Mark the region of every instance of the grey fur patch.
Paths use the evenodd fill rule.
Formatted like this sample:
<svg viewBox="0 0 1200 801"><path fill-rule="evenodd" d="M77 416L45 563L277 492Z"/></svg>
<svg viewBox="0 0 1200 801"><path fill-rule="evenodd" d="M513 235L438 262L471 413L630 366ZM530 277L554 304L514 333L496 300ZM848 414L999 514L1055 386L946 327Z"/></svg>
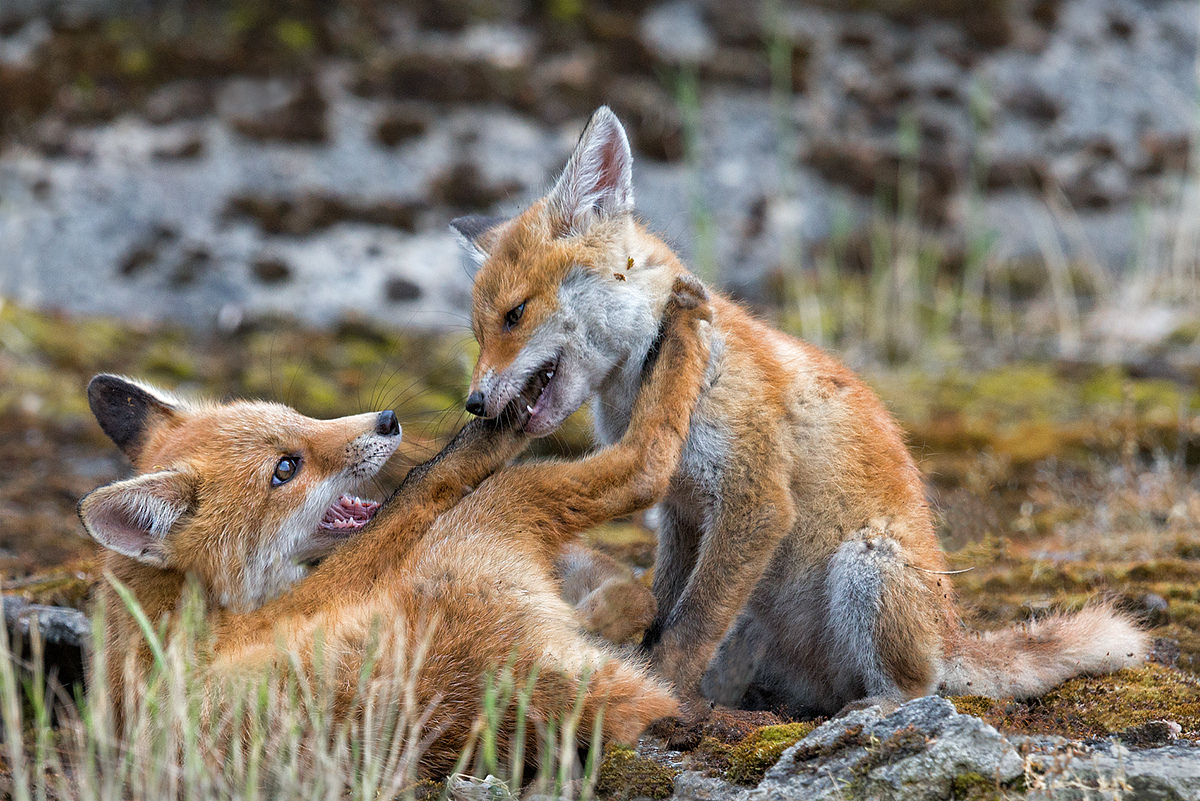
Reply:
<svg viewBox="0 0 1200 801"><path fill-rule="evenodd" d="M875 537L868 539L858 539L843 543L830 560L828 577L829 613L834 638L845 651L843 655L864 685L868 696L900 697L901 693L884 666L876 638L877 622L884 583L890 570L897 563L899 544L889 537Z"/></svg>

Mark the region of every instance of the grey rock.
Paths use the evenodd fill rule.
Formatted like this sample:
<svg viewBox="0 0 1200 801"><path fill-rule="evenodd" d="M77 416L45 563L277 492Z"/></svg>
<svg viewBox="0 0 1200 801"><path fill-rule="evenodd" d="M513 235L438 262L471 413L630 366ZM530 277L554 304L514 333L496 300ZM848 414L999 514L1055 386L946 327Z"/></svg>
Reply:
<svg viewBox="0 0 1200 801"><path fill-rule="evenodd" d="M18 68L32 67L34 54L51 36L51 28L44 19L33 19L21 27L10 36L0 38L0 66Z"/></svg>
<svg viewBox="0 0 1200 801"><path fill-rule="evenodd" d="M950 797L953 780L966 772L995 778L998 784L1020 776L1023 764L1015 749L995 729L977 718L959 714L946 699L927 697L908 702L891 715L881 716L878 708L857 711L824 724L786 752L748 798L765 801L799 798L811 799L842 798L852 789L856 797L900 800L939 799Z"/></svg>
<svg viewBox="0 0 1200 801"><path fill-rule="evenodd" d="M83 649L91 642L91 625L86 615L74 609L34 604L14 596L4 596L3 601L3 610L5 622L10 638L30 642L31 628L36 625L44 642L48 645L59 645Z"/></svg>
<svg viewBox="0 0 1200 801"><path fill-rule="evenodd" d="M1100 744L1092 753L1073 756L1033 754L1029 758L1035 780L1027 797L1059 801L1090 801L1102 799L1120 799L1124 801L1193 801L1200 798L1200 745L1190 744L1143 750L1130 750L1118 744Z"/></svg>
<svg viewBox="0 0 1200 801"><path fill-rule="evenodd" d="M645 46L661 60L668 63L699 63L712 56L716 48L714 39L700 12L698 4L684 0L674 0L652 7L642 19L639 28L639 34Z"/></svg>
<svg viewBox="0 0 1200 801"><path fill-rule="evenodd" d="M746 788L735 785L716 777L710 777L699 771L685 771L676 776L672 798L678 801L746 801L750 791Z"/></svg>

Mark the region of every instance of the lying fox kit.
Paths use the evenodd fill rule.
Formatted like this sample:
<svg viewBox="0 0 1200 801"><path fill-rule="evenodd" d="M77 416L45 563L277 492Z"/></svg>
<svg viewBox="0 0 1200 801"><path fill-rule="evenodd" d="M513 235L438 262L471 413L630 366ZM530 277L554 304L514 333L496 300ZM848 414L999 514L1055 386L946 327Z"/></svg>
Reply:
<svg viewBox="0 0 1200 801"><path fill-rule="evenodd" d="M178 603L183 576L194 576L209 608L238 612L251 611L278 596L309 573L312 567L367 524L380 504L349 494L377 474L401 442L401 430L393 411L384 411L325 421L313 420L279 404L245 401L226 404L191 403L144 384L112 375L99 375L88 386L89 403L103 430L133 463L137 476L92 491L80 504L80 516L89 535L106 549L104 568L130 587L142 602L161 609ZM103 584L113 657L146 649L145 640L110 585Z"/></svg>
<svg viewBox="0 0 1200 801"><path fill-rule="evenodd" d="M829 713L866 696L899 700L934 692L1030 696L1081 672L1113 670L1143 659L1145 638L1128 619L1105 607L979 638L962 630L919 473L898 428L876 396L844 367L820 350L770 328L715 292L705 391L692 409L686 447L663 503L653 588L659 612L643 643L659 671L676 685L694 714L704 713L699 693L724 704L785 706L795 713ZM591 397L597 436L610 443L624 434L672 283L688 273L673 252L634 219L631 154L625 132L612 112L602 107L592 118L552 191L514 219L467 217L452 223L479 265L473 291L473 329L481 349L466 407L475 415L494 416L521 392L533 396L526 430L533 436L547 435Z"/></svg>
<svg viewBox="0 0 1200 801"><path fill-rule="evenodd" d="M376 475L400 444L401 429L393 412L386 411L326 421L313 420L279 404L245 401L222 405L189 403L158 389L123 378L103 374L90 382L88 399L103 428L137 465L148 464L141 456L147 446L154 450L156 466L133 479L109 485L87 496L80 511L90 536L112 553L109 566L122 579L126 557L150 566L193 575L206 591L206 605L238 612L254 610L290 587L316 564L368 523L380 505L349 493ZM622 565L592 550L571 544L555 564L569 600L585 628L620 644L649 626L655 610L653 596ZM121 439L140 424L135 414L148 415L146 430L163 440L177 433L170 445Z"/></svg>
<svg viewBox="0 0 1200 801"><path fill-rule="evenodd" d="M533 686L527 715L538 726L579 712L578 738L587 745L596 726L606 742L632 743L651 721L677 711L669 687L584 634L559 592L554 562L584 529L652 505L674 473L707 361L707 306L702 286L682 278L664 312L660 354L639 395L625 439L578 462L505 464L524 448L532 396L520 396L497 420L471 422L437 457L413 469L398 490L381 505L343 495L355 483L371 476L395 449L400 434L393 415L384 413L320 422L272 404L250 403L192 406L144 385L107 375L94 378L88 395L100 425L132 460L138 476L94 491L80 505L85 527L107 550L104 567L131 589L152 622L177 617L187 575L194 576L212 605L208 699L233 704L226 680L302 669L310 686L318 649L346 677L416 675L405 691L429 719L420 766L430 777L449 771L473 740L486 674L509 665L517 687ZM121 665L129 653L142 677L153 660L135 622L107 587L110 631L106 646L114 699L124 698ZM334 709L337 720L363 714L364 705L351 693L338 693ZM370 663L365 646L378 622L397 625ZM437 621L427 645L402 622ZM502 749L513 744L518 724L506 719L498 736ZM529 725L523 753L537 755L536 725Z"/></svg>

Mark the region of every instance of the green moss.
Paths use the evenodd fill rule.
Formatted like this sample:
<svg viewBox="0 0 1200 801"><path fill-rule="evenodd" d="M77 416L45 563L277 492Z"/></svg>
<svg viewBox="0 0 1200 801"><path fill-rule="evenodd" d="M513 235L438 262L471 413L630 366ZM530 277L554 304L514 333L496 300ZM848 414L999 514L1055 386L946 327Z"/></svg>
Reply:
<svg viewBox="0 0 1200 801"><path fill-rule="evenodd" d="M978 717L982 717L988 713L997 703L995 699L990 698L983 696L956 696L948 699L955 707L960 714L972 715Z"/></svg>
<svg viewBox="0 0 1200 801"><path fill-rule="evenodd" d="M994 778L990 778L977 772L966 772L953 777L951 784L952 798L956 801L989 801L995 799L1003 798L1002 789L997 784Z"/></svg>
<svg viewBox="0 0 1200 801"><path fill-rule="evenodd" d="M670 797L674 789L674 778L679 772L639 755L634 750L624 747L610 747L599 767L596 789L600 797L616 799L648 798L663 799Z"/></svg>
<svg viewBox="0 0 1200 801"><path fill-rule="evenodd" d="M750 735L730 750L726 758L728 766L727 776L729 780L739 784L750 785L757 784L762 778L767 770L776 763L785 750L806 736L816 727L813 722L800 722L789 724L763 727Z"/></svg>
<svg viewBox="0 0 1200 801"><path fill-rule="evenodd" d="M1180 724L1185 734L1200 731L1200 680L1180 671L1154 664L1148 664L1139 668L1122 670L1106 676L1086 676L1070 680L1039 699L996 705L983 716L986 720L1001 729L1043 734L1059 734L1076 739L1105 736L1154 720L1172 720Z"/></svg>

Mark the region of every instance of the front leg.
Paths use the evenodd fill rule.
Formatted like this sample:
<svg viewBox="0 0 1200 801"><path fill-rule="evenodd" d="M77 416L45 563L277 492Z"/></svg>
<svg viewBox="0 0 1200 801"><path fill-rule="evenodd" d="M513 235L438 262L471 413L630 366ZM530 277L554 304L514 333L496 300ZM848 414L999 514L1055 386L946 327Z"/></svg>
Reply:
<svg viewBox="0 0 1200 801"><path fill-rule="evenodd" d="M665 619L661 638L651 651L651 661L663 676L673 682L688 709L701 709L699 682L716 648L737 615L742 610L769 563L779 542L791 529L796 518L789 489L774 482L760 469L740 478L747 486L725 493L717 503L709 528L703 534L695 567L682 594Z"/></svg>
<svg viewBox="0 0 1200 801"><path fill-rule="evenodd" d="M398 563L438 517L457 504L464 496L521 452L529 441L514 410L507 409L495 419L473 419L433 458L411 469L400 486L385 503L365 530L326 560L311 578L326 576L331 583L341 582L361 583L364 576Z"/></svg>
<svg viewBox="0 0 1200 801"><path fill-rule="evenodd" d="M464 495L522 451L528 440L516 415L509 409L495 419L473 419L433 458L411 470L403 482L363 531L327 558L319 567L285 594L248 614L229 617L222 625L222 636L232 640L266 630L282 617L313 614L335 596L345 596L373 585L385 571L398 564L438 517L456 505Z"/></svg>
<svg viewBox="0 0 1200 801"><path fill-rule="evenodd" d="M654 621L645 633L641 646L647 650L652 649L660 640L667 617L675 607L696 564L701 534L699 525L692 515L685 515L682 510L668 501L662 504L655 556L652 588L658 611Z"/></svg>

